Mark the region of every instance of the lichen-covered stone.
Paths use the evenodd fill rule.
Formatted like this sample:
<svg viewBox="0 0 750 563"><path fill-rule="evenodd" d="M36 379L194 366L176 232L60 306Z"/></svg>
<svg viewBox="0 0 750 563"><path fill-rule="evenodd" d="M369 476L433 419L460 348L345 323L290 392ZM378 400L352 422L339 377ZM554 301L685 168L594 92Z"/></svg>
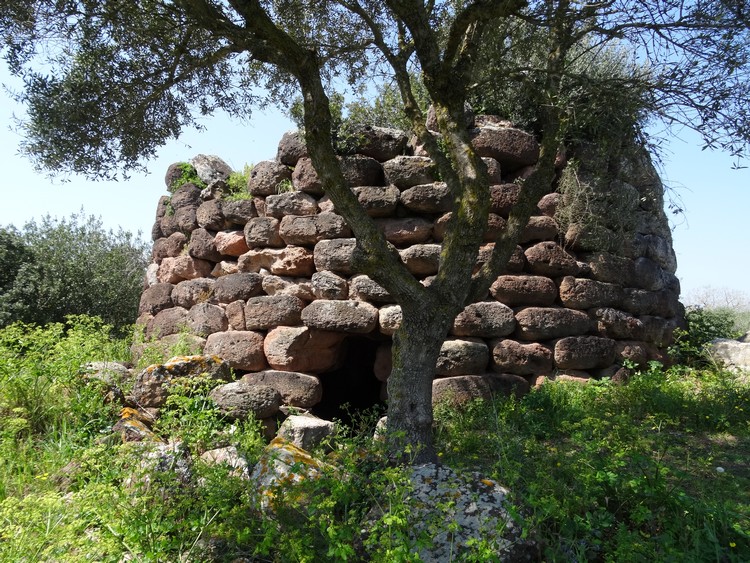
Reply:
<svg viewBox="0 0 750 563"><path fill-rule="evenodd" d="M230 370L228 364L216 356L197 355L199 356L177 356L162 364L156 364L149 366L140 372L136 378L132 392L133 399L142 407L162 407L169 394L171 382L176 378L194 378L200 376L217 382L228 381L230 377Z"/></svg>
<svg viewBox="0 0 750 563"><path fill-rule="evenodd" d="M278 436L286 439L298 447L304 450L311 450L317 446L326 438L334 433L335 429L335 423L312 416L290 415L282 424L278 432Z"/></svg>

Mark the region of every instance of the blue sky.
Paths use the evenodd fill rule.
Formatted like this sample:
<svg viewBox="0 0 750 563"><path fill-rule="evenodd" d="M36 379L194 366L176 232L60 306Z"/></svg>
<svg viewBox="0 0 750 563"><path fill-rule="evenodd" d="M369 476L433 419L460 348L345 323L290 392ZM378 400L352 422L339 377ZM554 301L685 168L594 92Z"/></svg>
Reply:
<svg viewBox="0 0 750 563"><path fill-rule="evenodd" d="M129 181L111 182L92 182L75 176L66 181L54 180L34 171L30 163L18 154L19 134L13 131L13 113L21 115L22 111L3 90L0 94L0 151L2 166L2 203L0 207L0 225L20 225L48 214L54 217L64 218L83 209L86 214L100 217L106 227L142 233L143 238L149 240L157 201L165 193L163 176L170 163L186 160L199 153L218 155L235 169L241 170L245 164L273 158L282 133L294 127L277 111L256 112L251 123L236 123L221 114L206 121L206 132L189 131L178 141L171 142L160 150L157 158L149 164L150 175L134 175ZM701 150L698 135L687 131L678 139L671 139L664 158L662 177L685 210L684 215L672 217L674 243L684 298L689 302L692 295L708 286L719 291L728 290L750 294L750 262L747 258L748 212L750 205L750 169L732 170L732 157L719 152ZM0 64L0 84L13 83L4 66Z"/></svg>

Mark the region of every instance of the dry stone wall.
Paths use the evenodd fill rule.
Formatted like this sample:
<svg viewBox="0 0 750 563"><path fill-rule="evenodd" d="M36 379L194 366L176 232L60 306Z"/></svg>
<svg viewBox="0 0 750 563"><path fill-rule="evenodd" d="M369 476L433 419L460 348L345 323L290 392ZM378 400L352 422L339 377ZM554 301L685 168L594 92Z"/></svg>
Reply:
<svg viewBox="0 0 750 563"><path fill-rule="evenodd" d="M187 183L159 201L153 232L153 257L141 301L139 322L148 336L170 340L186 328L204 353L222 356L246 380L276 386L286 403L309 409L335 395L341 402L368 395L372 403L385 398L385 384L390 372L390 338L401 322L401 310L375 281L352 270L351 257L355 244L350 228L324 194L299 133L286 133L280 141L276 160L260 162L251 171L247 189L252 198L234 201L220 198L231 170L221 159L200 155L191 161L207 188ZM632 226L621 246L602 250L581 224L557 221L566 196L556 192L542 198L506 271L493 284L484 300L470 305L458 316L438 358L435 393L480 395L515 386L523 389L545 377L589 378L615 375L626 360L637 364L665 358L665 348L682 316L674 253L663 207L661 184L648 161L628 163L627 176L600 188L630 195L629 219ZM427 285L437 270L440 246L450 214L451 197L430 159L403 132L372 127L361 130L351 154L340 156L347 183L414 275ZM527 175L537 160L539 148L533 137L489 115L470 120L475 146L487 165L491 181L491 212L479 263L488 258L497 232L502 229L520 188L514 181ZM175 164L166 172L168 186L181 173Z"/></svg>

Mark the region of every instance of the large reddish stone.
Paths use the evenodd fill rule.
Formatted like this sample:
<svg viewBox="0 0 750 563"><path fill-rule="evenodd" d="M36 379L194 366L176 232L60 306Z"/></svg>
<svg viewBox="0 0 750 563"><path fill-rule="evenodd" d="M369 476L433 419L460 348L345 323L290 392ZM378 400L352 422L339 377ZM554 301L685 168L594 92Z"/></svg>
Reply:
<svg viewBox="0 0 750 563"><path fill-rule="evenodd" d="M519 242L523 244L535 241L543 241L552 240L556 238L558 234L558 223L551 217L543 216L534 216L530 217L528 222L521 235Z"/></svg>
<svg viewBox="0 0 750 563"><path fill-rule="evenodd" d="M555 343L554 354L555 365L561 369L584 370L608 367L615 361L615 341L611 339L592 336L573 336L560 339Z"/></svg>
<svg viewBox="0 0 750 563"><path fill-rule="evenodd" d="M315 330L308 327L277 327L269 332L264 342L264 352L271 368L276 370L308 373L312 374L325 372L334 368L340 361L340 345L346 335L342 333Z"/></svg>
<svg viewBox="0 0 750 563"><path fill-rule="evenodd" d="M323 392L320 380L315 376L297 372L273 370L267 370L254 373L247 373L240 380L249 385L265 385L275 388L281 395L283 404L299 408L310 409L321 401Z"/></svg>
<svg viewBox="0 0 750 563"><path fill-rule="evenodd" d="M530 343L526 344L509 339L499 339L491 342L492 352L491 364L493 371L504 373L510 373L524 376L531 375L542 375L550 373L553 367L553 354L550 348L538 343Z"/></svg>
<svg viewBox="0 0 750 563"><path fill-rule="evenodd" d="M243 231L231 230L227 231L221 231L217 233L214 239L214 243L219 253L226 256L233 256L237 257L243 254L249 250Z"/></svg>
<svg viewBox="0 0 750 563"><path fill-rule="evenodd" d="M588 309L596 307L618 307L622 304L624 297L623 288L619 285L570 276L566 276L561 282L559 290L560 299L566 307L577 309Z"/></svg>
<svg viewBox="0 0 750 563"><path fill-rule="evenodd" d="M485 157L491 157L497 160L504 171L510 172L536 163L539 157L539 145L533 135L515 128L505 127L486 126L477 130L476 135L473 139L472 143L478 155Z"/></svg>
<svg viewBox="0 0 750 563"><path fill-rule="evenodd" d="M514 331L516 323L513 311L505 305L496 301L484 301L468 305L455 319L450 333L457 336L481 337L487 338L508 335Z"/></svg>
<svg viewBox="0 0 750 563"><path fill-rule="evenodd" d="M557 287L551 279L543 276L521 275L502 275L490 287L490 294L499 301L507 305L550 305L555 302L558 292Z"/></svg>
<svg viewBox="0 0 750 563"><path fill-rule="evenodd" d="M468 339L450 338L443 343L438 357L436 368L436 374L440 376L449 376L485 373L489 359L489 352L486 343L479 339Z"/></svg>
<svg viewBox="0 0 750 563"><path fill-rule="evenodd" d="M323 190L322 183L318 174L314 167L310 158L305 156L298 160L292 173L291 180L294 188L300 191L314 195L323 195Z"/></svg>
<svg viewBox="0 0 750 563"><path fill-rule="evenodd" d="M384 234L387 240L397 246L402 246L423 243L429 239L432 233L432 223L421 218L415 217L409 218L390 218L377 220L376 223Z"/></svg>
<svg viewBox="0 0 750 563"><path fill-rule="evenodd" d="M252 249L238 258L238 267L241 272L258 272L262 269L266 269L273 274L283 276L311 276L315 269L314 257L312 252L305 248L297 246L290 246L279 249Z"/></svg>
<svg viewBox="0 0 750 563"><path fill-rule="evenodd" d="M313 216L297 216L289 215L282 218L279 228L279 235L287 245L313 246L319 241L325 239L343 238L351 236L351 231L342 216L333 213L324 212Z"/></svg>
<svg viewBox="0 0 750 563"><path fill-rule="evenodd" d="M376 328L378 321L378 310L368 303L359 301L329 300L316 300L305 307L301 314L302 322L307 326L315 329L353 333L370 333Z"/></svg>
<svg viewBox="0 0 750 563"><path fill-rule="evenodd" d="M539 243L527 249L524 253L531 273L544 276L555 277L577 274L580 268L575 258L564 250L560 245L554 242L549 241Z"/></svg>
<svg viewBox="0 0 750 563"><path fill-rule="evenodd" d="M207 261L194 258L188 255L183 255L173 258L165 258L159 267L158 276L159 281L165 283L171 283L175 284L183 280L205 277L209 276L212 269L212 264Z"/></svg>
<svg viewBox="0 0 750 563"><path fill-rule="evenodd" d="M208 336L204 350L205 354L218 356L227 362L234 369L246 371L254 371L263 370L267 365L263 349L264 334L258 332L234 330L230 331L213 333Z"/></svg>
<svg viewBox="0 0 750 563"><path fill-rule="evenodd" d="M248 330L261 330L273 328L279 326L295 326L300 324L302 311L304 307L304 302L296 297L288 295L255 296L246 301L245 312L245 325Z"/></svg>
<svg viewBox="0 0 750 563"><path fill-rule="evenodd" d="M517 327L516 336L522 340L538 340L543 341L568 336L585 334L592 328L592 321L585 312L561 308L527 307L516 313Z"/></svg>
<svg viewBox="0 0 750 563"><path fill-rule="evenodd" d="M521 187L517 184L500 184L490 186L490 211L507 218L508 215L513 206L517 203Z"/></svg>

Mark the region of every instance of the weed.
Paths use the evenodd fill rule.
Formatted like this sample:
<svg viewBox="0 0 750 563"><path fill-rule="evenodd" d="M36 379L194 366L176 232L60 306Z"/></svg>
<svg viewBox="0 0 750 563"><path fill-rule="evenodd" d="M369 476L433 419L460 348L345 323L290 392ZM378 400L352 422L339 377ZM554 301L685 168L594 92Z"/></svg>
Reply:
<svg viewBox="0 0 750 563"><path fill-rule="evenodd" d="M288 179L284 179L279 182L276 187L276 194L287 193L293 191L294 189L292 182Z"/></svg>
<svg viewBox="0 0 750 563"><path fill-rule="evenodd" d="M168 188L169 193L173 193L182 186L189 183L194 185L201 189L206 188L206 183L201 180L197 173L196 169L189 163L179 163L180 176L175 179Z"/></svg>
<svg viewBox="0 0 750 563"><path fill-rule="evenodd" d="M229 201L252 199L252 195L248 191L248 180L254 166L252 165L245 164L242 172L236 171L231 173L227 181L227 192L222 195L222 199Z"/></svg>

